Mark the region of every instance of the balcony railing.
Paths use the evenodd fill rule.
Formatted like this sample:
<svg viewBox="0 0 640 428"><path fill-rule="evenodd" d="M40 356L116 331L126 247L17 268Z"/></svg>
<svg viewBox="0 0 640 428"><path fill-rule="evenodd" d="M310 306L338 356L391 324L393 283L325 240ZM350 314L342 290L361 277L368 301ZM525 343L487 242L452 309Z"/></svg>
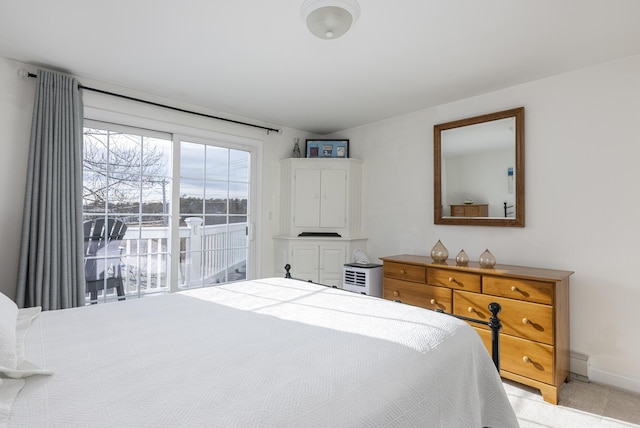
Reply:
<svg viewBox="0 0 640 428"><path fill-rule="evenodd" d="M186 219L187 226L179 227L180 252L179 256L178 283L179 288L186 288L203 286L246 278L247 244L246 229L248 223L238 223L218 225L203 225L203 218L193 217ZM120 258L121 268L126 296L140 296L146 294L168 292L170 288L168 275L169 269L170 252L168 247L170 232L169 227L158 226L142 227L129 226L121 244L122 252ZM115 297L113 290L108 290L107 298ZM104 300L102 292L98 297L98 301Z"/></svg>
<svg viewBox="0 0 640 428"><path fill-rule="evenodd" d="M186 218L187 228L180 228L181 258L179 276L179 284L184 287L196 286L222 282L224 275L220 275L231 269L235 269L242 265L246 265L247 253L247 223L235 223L226 225L216 225L202 226L203 220L198 217ZM187 229L184 234L182 229Z"/></svg>

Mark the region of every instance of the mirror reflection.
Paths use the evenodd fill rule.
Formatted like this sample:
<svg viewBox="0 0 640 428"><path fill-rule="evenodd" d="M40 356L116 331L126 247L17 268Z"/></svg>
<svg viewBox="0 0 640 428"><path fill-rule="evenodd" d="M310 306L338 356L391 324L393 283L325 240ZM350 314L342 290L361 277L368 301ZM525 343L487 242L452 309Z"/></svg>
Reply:
<svg viewBox="0 0 640 428"><path fill-rule="evenodd" d="M435 194L435 224L460 224L506 226L524 226L523 122L524 116L524 108L510 110L461 120L434 126Z"/></svg>

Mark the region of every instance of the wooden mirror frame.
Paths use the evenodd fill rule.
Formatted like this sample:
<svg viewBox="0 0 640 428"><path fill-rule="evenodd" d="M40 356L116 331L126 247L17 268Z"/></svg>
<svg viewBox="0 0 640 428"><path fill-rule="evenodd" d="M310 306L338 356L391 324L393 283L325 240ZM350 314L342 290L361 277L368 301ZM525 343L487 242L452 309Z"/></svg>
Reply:
<svg viewBox="0 0 640 428"><path fill-rule="evenodd" d="M525 215L524 132L524 107L517 108L434 125L434 224L512 227L525 227ZM443 217L442 196L442 182L441 135L442 131L506 118L515 117L515 218L481 217Z"/></svg>

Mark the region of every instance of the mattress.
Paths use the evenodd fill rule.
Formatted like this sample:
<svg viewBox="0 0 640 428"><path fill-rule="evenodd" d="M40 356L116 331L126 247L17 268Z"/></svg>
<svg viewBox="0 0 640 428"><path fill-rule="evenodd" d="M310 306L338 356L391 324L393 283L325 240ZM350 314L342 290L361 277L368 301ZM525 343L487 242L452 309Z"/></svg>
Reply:
<svg viewBox="0 0 640 428"><path fill-rule="evenodd" d="M469 325L453 317L411 306L291 279L269 278L138 299L42 313L33 321L25 341L26 358L41 368L51 370L54 374L29 376L12 405L6 422L8 427L414 427L512 427L518 425L497 372L479 336Z"/></svg>

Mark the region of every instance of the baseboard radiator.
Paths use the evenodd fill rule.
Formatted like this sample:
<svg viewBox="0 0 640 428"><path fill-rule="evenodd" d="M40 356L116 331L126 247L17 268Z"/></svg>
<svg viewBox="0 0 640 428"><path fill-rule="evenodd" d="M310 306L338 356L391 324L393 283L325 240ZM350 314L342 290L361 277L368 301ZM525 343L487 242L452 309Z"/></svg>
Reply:
<svg viewBox="0 0 640 428"><path fill-rule="evenodd" d="M570 352L570 374L571 378L585 382L589 382L588 371L588 356L578 353L574 352Z"/></svg>

